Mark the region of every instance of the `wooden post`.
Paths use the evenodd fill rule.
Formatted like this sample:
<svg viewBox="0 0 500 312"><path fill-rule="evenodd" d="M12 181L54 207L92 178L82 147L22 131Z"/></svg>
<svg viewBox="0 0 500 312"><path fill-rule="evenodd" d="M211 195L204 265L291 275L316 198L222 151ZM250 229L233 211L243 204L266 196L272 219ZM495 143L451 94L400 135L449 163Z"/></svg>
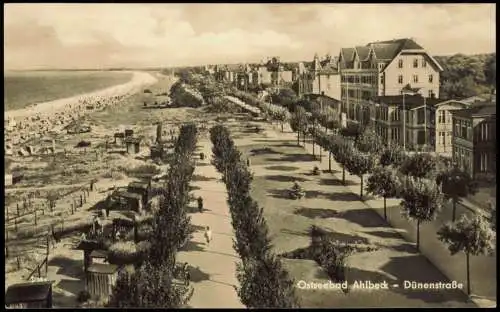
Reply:
<svg viewBox="0 0 500 312"><path fill-rule="evenodd" d="M35 225L36 227L37 223L37 210L35 210L34 212L35 220L34 218Z"/></svg>
<svg viewBox="0 0 500 312"><path fill-rule="evenodd" d="M18 218L20 215L20 213L19 204L20 203L16 202L17 214Z"/></svg>
<svg viewBox="0 0 500 312"><path fill-rule="evenodd" d="M84 196L80 195L80 206L78 207L82 207L83 205L83 197Z"/></svg>
<svg viewBox="0 0 500 312"><path fill-rule="evenodd" d="M50 247L50 238L51 234L49 229L47 236L46 243L47 244L46 247L46 254L48 258Z"/></svg>
<svg viewBox="0 0 500 312"><path fill-rule="evenodd" d="M39 279L41 276L41 266L39 263L37 266L37 271Z"/></svg>
<svg viewBox="0 0 500 312"><path fill-rule="evenodd" d="M19 271L21 268L21 262L19 256L16 257L16 258L18 269Z"/></svg>

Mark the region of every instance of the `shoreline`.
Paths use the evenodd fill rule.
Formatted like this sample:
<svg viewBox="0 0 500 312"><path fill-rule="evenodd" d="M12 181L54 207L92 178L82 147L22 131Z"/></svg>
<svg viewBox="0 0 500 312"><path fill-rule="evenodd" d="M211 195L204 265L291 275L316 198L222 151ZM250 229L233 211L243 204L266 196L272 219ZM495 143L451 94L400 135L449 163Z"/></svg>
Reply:
<svg viewBox="0 0 500 312"><path fill-rule="evenodd" d="M77 105L85 101L95 97L104 98L122 95L129 93L140 87L153 84L159 80L152 74L145 72L132 72L132 76L131 80L125 83L89 92L68 97L40 103L33 104L27 107L13 110L8 110L4 111L4 120L23 118L44 114L54 114L72 106Z"/></svg>

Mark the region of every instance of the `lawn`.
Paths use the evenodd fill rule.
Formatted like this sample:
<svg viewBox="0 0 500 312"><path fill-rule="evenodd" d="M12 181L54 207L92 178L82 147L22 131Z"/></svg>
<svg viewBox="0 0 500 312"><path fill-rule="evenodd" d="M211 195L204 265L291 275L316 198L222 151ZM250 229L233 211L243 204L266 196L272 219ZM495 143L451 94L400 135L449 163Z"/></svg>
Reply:
<svg viewBox="0 0 500 312"><path fill-rule="evenodd" d="M358 194L354 194L331 175L324 172L318 176L312 175L311 170L318 163L292 140L284 140L280 134L265 130L266 137L259 138L247 137L235 140L244 157L250 157L251 166L254 176L251 195L264 209L264 214L270 231L275 253L280 254L309 246L310 239L307 231L311 225L319 226L329 231L336 241L348 243L360 243L375 246L376 251L355 253L348 258L348 267L347 280L351 283L355 281L386 281L390 284L398 283L402 284L404 280L421 281L446 281L445 277L423 256L416 253L412 244L406 242L397 231L393 229L373 210L360 201ZM461 292L456 290L426 291L416 290L412 291L399 288L386 290L352 290L346 295L340 290L298 290L303 306L316 308L349 307L454 307L472 306ZM311 260L299 260L283 259L285 264L291 274L296 280L305 280L309 282L327 282L328 278L324 270ZM291 200L287 198L287 191L292 185L297 180L306 191L306 197L299 200ZM234 138L239 138L238 128L230 126Z"/></svg>

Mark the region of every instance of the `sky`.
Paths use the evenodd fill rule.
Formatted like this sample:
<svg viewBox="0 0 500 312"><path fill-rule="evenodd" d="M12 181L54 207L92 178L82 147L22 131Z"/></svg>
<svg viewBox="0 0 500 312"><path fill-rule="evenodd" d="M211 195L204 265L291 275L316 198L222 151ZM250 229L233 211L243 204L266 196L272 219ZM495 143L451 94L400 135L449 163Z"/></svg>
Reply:
<svg viewBox="0 0 500 312"><path fill-rule="evenodd" d="M257 62L278 55L282 61L298 61L311 60L316 52L321 56L328 54L338 55L340 48L364 45L372 41L405 38L413 38L432 55L471 54L495 52L496 32L495 4L269 4L256 3L252 4L185 4L11 4L4 4L4 64L6 69L81 68L194 66L206 64Z"/></svg>

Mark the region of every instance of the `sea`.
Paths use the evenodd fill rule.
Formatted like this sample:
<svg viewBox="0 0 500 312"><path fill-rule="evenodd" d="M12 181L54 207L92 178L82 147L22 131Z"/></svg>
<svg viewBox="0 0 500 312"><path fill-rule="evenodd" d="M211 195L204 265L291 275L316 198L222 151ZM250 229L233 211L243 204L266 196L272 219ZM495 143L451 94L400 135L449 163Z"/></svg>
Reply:
<svg viewBox="0 0 500 312"><path fill-rule="evenodd" d="M131 80L133 75L132 73L123 71L71 71L9 71L4 73L4 111L19 109L35 104L69 97L103 89L116 85L123 84Z"/></svg>

